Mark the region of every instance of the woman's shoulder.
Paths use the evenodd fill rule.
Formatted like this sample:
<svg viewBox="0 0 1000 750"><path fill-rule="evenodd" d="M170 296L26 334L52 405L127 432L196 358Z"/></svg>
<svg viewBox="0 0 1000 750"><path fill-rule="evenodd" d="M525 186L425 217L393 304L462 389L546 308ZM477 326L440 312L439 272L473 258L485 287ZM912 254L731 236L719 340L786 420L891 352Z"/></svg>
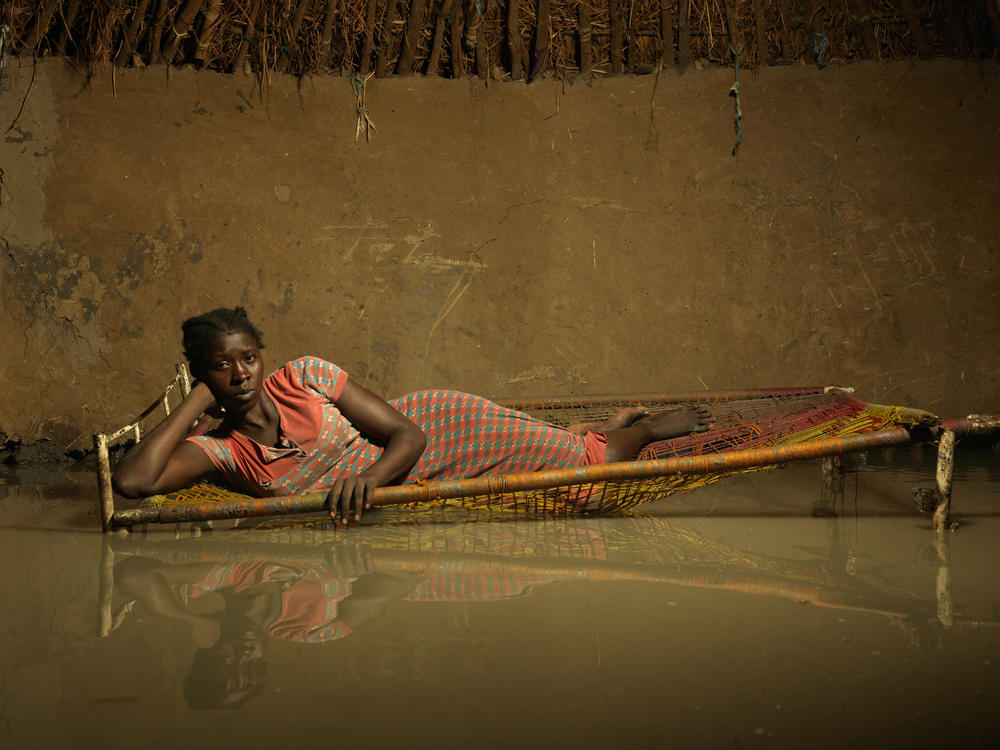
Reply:
<svg viewBox="0 0 1000 750"><path fill-rule="evenodd" d="M318 376L322 377L331 373L342 373L343 371L339 366L322 358L310 355L305 355L289 361L272 373L269 377L273 377L282 375L295 377L302 382L311 376Z"/></svg>
<svg viewBox="0 0 1000 750"><path fill-rule="evenodd" d="M197 442L212 442L232 440L235 433L233 429L226 425L224 421L213 418L206 418L201 420L190 429L185 437L189 440Z"/></svg>
<svg viewBox="0 0 1000 750"><path fill-rule="evenodd" d="M216 468L227 468L234 465L233 454L233 448L236 441L231 430L220 424L206 432L199 432L193 431L186 436L184 442L198 446L203 452L207 454Z"/></svg>
<svg viewBox="0 0 1000 750"><path fill-rule="evenodd" d="M324 359L314 356L303 356L288 362L269 376L268 380L272 387L284 388L304 388L318 391L325 394L335 393L339 396L348 378L347 373L340 367Z"/></svg>

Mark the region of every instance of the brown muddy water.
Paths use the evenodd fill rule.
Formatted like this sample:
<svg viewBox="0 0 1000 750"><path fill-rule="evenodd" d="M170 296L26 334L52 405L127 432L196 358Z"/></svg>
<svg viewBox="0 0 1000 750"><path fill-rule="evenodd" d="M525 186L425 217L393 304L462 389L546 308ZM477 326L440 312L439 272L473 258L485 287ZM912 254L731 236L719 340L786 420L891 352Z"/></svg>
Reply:
<svg viewBox="0 0 1000 750"><path fill-rule="evenodd" d="M158 528L121 537L101 536L90 473L43 477L44 483L0 486L0 588L4 610L0 628L0 747L128 748L325 746L374 747L625 747L796 748L997 746L1000 654L1000 457L983 446L958 449L954 496L957 530L937 538L914 505L910 490L934 482L931 448L872 454L847 472L839 492L824 491L819 464L805 463L734 478L647 506L632 516L506 521L500 516L461 523L440 519L413 523L388 512L372 513L362 528L344 534L299 521L261 528Z"/></svg>

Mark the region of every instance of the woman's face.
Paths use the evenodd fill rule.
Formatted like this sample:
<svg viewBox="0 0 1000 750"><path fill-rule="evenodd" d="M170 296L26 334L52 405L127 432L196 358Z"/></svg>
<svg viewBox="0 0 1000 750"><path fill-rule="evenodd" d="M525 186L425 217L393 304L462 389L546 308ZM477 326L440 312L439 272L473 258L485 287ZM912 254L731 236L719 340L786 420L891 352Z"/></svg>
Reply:
<svg viewBox="0 0 1000 750"><path fill-rule="evenodd" d="M231 415L246 413L259 403L263 377L263 363L258 345L250 334L244 332L219 334L215 337L205 351L202 361L201 379L209 388L221 406Z"/></svg>

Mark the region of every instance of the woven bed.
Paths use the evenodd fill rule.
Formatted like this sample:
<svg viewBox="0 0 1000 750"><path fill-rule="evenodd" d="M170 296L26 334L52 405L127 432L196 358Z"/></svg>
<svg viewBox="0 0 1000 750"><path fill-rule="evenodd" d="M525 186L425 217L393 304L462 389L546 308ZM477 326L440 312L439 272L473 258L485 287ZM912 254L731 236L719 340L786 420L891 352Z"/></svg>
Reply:
<svg viewBox="0 0 1000 750"><path fill-rule="evenodd" d="M649 444L634 461L526 474L490 475L470 479L419 483L377 489L374 505L402 505L414 514L434 508L486 509L516 514L563 514L624 511L682 490L690 490L734 473L774 467L787 461L839 455L934 437L943 429L941 419L925 411L906 407L869 404L855 397L848 389L829 387L800 387L667 395L659 394L501 401L503 405L528 412L535 417L560 426L583 422L600 422L625 407L641 405L655 412L694 402L709 403L716 420L713 430ZM253 498L204 482L182 491L145 498L136 509L101 508L105 529L150 522L168 523L323 511L324 494L262 498ZM963 433L975 427L968 420L949 420L948 428ZM140 427L128 425L117 432L139 439ZM186 374L179 366L177 382L186 392ZM160 400L169 411L166 394Z"/></svg>

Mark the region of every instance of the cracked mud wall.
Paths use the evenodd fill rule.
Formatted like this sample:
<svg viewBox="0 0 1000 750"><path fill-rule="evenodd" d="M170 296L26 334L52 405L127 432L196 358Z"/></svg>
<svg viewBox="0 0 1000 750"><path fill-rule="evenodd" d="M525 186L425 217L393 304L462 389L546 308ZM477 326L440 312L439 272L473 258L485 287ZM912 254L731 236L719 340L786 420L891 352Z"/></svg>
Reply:
<svg viewBox="0 0 1000 750"><path fill-rule="evenodd" d="M19 119L0 142L0 373L4 382L0 429L9 438L86 449L91 431L130 419L173 373L182 319L215 306L244 304L262 328L271 363L309 352L336 361L364 385L388 397L423 387L451 387L494 396L688 390L831 383L855 385L862 399L922 406L950 416L974 410L998 412L1000 273L997 263L1000 193L1000 66L952 61L764 69L741 80L744 142L734 159L731 71L709 70L563 86L553 81L512 85L413 79L371 81L366 103L377 130L370 143L355 142L355 99L348 80L274 78L262 92L253 79L187 71L109 71L87 80L56 60L32 62L11 58L0 98L0 126Z"/></svg>

